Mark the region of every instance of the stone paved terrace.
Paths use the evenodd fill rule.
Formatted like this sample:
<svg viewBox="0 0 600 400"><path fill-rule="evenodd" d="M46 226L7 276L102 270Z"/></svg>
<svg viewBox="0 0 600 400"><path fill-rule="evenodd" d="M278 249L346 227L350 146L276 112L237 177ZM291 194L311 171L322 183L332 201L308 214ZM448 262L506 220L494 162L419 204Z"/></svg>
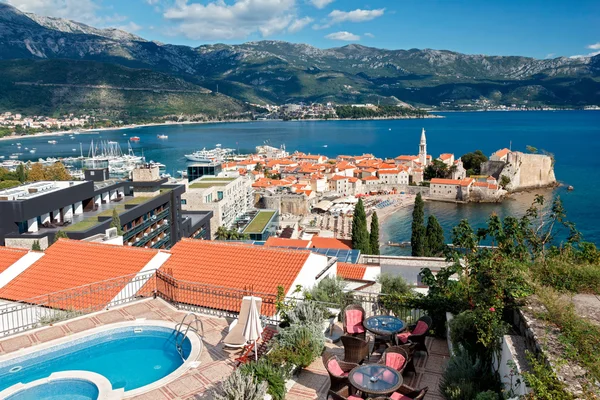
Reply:
<svg viewBox="0 0 600 400"><path fill-rule="evenodd" d="M234 370L236 353L223 349L222 340L226 335L229 322L224 318L201 316L204 327L204 347L199 359L200 365L196 368L192 368L178 378L160 388L133 398L147 400L174 400L210 399L210 390ZM0 355L5 355L23 348L47 342L96 327L143 318L147 320L157 320L178 323L186 313L177 309L160 299L149 299L140 301L124 306L48 326L0 340ZM438 383L450 355L445 340L429 338L427 344L431 354L427 357L424 352L416 354L415 365L418 373L405 375L405 383L418 388L429 386L428 400L442 399L438 391ZM291 400L326 399L329 387L329 378L320 358L296 377L297 381L285 398ZM341 344L327 344L331 351L343 355ZM371 360L376 361L379 356L376 352Z"/></svg>

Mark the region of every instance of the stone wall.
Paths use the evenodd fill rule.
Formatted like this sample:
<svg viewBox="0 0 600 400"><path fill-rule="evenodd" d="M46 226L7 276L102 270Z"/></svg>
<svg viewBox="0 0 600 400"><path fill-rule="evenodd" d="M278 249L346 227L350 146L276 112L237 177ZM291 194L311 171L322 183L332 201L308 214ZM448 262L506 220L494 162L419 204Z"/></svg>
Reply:
<svg viewBox="0 0 600 400"><path fill-rule="evenodd" d="M309 215L311 207L317 202L317 198L310 198L303 194L263 194L257 204L258 208L277 210L279 211L280 215L285 214L291 214L300 216Z"/></svg>
<svg viewBox="0 0 600 400"><path fill-rule="evenodd" d="M492 176L498 180L499 180L501 175L502 171L506 164L504 161L491 161L491 160L481 164L481 170L480 175Z"/></svg>
<svg viewBox="0 0 600 400"><path fill-rule="evenodd" d="M49 245L48 238L49 237L45 236L40 238L5 238L5 246L8 247L18 248L31 249L33 245L34 241L38 240L40 245L41 250L45 250Z"/></svg>
<svg viewBox="0 0 600 400"><path fill-rule="evenodd" d="M519 152L510 152L507 157L507 163L502 171L500 181L502 176L506 176L510 179L510 183L505 187L510 191L516 191L537 188L554 186L556 183L553 164L553 160L550 156L535 154L526 154Z"/></svg>

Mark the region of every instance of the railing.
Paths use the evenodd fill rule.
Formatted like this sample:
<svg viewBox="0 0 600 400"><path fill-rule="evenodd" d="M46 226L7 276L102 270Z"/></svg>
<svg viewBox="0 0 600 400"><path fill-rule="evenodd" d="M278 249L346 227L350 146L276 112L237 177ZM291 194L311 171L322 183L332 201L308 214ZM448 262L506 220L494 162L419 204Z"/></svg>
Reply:
<svg viewBox="0 0 600 400"><path fill-rule="evenodd" d="M277 309L278 301L276 294L254 292L251 287L243 290L175 279L168 271L152 270L141 273L127 275L21 301L0 305L0 337L9 335L132 302L139 299L154 297L159 297L174 305L178 309L202 313L220 317L237 318L243 296L253 295L262 298L261 314L264 321L270 324L279 324L281 320ZM359 304L365 309L367 316L393 313L407 323L413 323L424 314L421 310L414 310L386 300L386 295L375 293L354 291L347 293L346 304L322 303L325 308L341 310L349 303ZM304 298L284 298L281 303L290 306ZM393 307L386 308L386 304Z"/></svg>
<svg viewBox="0 0 600 400"><path fill-rule="evenodd" d="M160 222L163 218L167 216L169 212L169 208L167 208L154 216L157 217L153 219L151 217L142 222L142 224L134 226L129 230L125 232L123 236L124 240L128 240L133 236L155 223Z"/></svg>
<svg viewBox="0 0 600 400"><path fill-rule="evenodd" d="M146 296L151 296L153 292L155 271L143 273L127 275L120 277L28 299L23 301L7 303L0 306L0 336L4 336L35 328L44 325L53 323L127 303ZM145 291L147 284L149 290Z"/></svg>

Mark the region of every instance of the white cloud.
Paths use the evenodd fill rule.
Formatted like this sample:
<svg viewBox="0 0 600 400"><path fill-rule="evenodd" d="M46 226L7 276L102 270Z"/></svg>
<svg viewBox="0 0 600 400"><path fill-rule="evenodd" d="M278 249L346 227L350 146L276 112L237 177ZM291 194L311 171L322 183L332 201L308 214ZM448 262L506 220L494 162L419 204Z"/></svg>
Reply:
<svg viewBox="0 0 600 400"><path fill-rule="evenodd" d="M170 33L175 35L180 34L195 40L220 40L243 39L254 33L258 32L264 37L283 31L287 28L295 17L295 0L235 0L232 4L228 4L223 0L215 0L206 4L192 3L188 4L188 0L175 0L174 5L166 10L163 15L165 19L177 23Z"/></svg>
<svg viewBox="0 0 600 400"><path fill-rule="evenodd" d="M336 0L310 0L310 3L315 7L319 9L323 9L324 8L328 5L335 1Z"/></svg>
<svg viewBox="0 0 600 400"><path fill-rule="evenodd" d="M385 8L380 9L368 10L358 9L351 11L332 10L328 15L328 20L323 20L321 25L315 24L312 29L325 29L337 24L347 22L365 22L383 16L385 12Z"/></svg>
<svg viewBox="0 0 600 400"><path fill-rule="evenodd" d="M314 20L310 17L305 17L300 19L296 19L290 24L288 28L288 32L293 33L297 32L303 29L306 25L310 24Z"/></svg>
<svg viewBox="0 0 600 400"><path fill-rule="evenodd" d="M365 33L364 36L371 38L375 38L375 35L371 33Z"/></svg>
<svg viewBox="0 0 600 400"><path fill-rule="evenodd" d="M587 46L588 49L596 50L600 50L600 42L596 42L598 43L592 44Z"/></svg>
<svg viewBox="0 0 600 400"><path fill-rule="evenodd" d="M556 53L550 53L546 55L545 58L545 59L549 59L554 58L555 54Z"/></svg>
<svg viewBox="0 0 600 400"><path fill-rule="evenodd" d="M333 40L353 41L357 41L360 40L360 36L351 33L346 31L339 31L341 32L337 32L326 35L325 38Z"/></svg>
<svg viewBox="0 0 600 400"><path fill-rule="evenodd" d="M347 12L338 10L333 10L329 15L330 20L332 24L344 22L362 22L372 20L381 16L384 15L385 10L383 7L382 9L368 10L357 9L352 11Z"/></svg>
<svg viewBox="0 0 600 400"><path fill-rule="evenodd" d="M108 16L100 16L99 13L103 8L97 1L91 0L4 0L8 3L16 7L21 11L33 13L44 16L49 16L69 19L96 27L106 27L118 22L123 22L128 18L119 14L115 14Z"/></svg>

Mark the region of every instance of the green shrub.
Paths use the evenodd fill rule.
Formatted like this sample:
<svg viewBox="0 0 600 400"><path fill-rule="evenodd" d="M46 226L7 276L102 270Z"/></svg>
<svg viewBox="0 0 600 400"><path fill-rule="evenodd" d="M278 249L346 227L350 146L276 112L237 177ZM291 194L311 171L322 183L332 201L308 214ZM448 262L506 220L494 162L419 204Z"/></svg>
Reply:
<svg viewBox="0 0 600 400"><path fill-rule="evenodd" d="M455 347L455 353L450 359L440 382L440 391L445 398L449 400L471 400L476 399L477 395L483 391L491 389L496 389L499 385L497 380L491 372L481 360L478 356L473 356L462 346Z"/></svg>
<svg viewBox="0 0 600 400"><path fill-rule="evenodd" d="M402 276L395 276L388 274L382 274L378 276L377 280L381 287L381 293L388 294L397 294L401 295L410 293L410 288L409 286Z"/></svg>
<svg viewBox="0 0 600 400"><path fill-rule="evenodd" d="M476 315L471 311L464 311L453 318L450 322L450 335L453 345L457 347L461 346L472 355L476 355L478 351L476 323Z"/></svg>
<svg viewBox="0 0 600 400"><path fill-rule="evenodd" d="M346 306L353 303L353 296L350 294L344 291L346 284L341 278L337 277L332 278L328 277L322 280L316 285L304 294L307 299L327 303L334 303L342 309Z"/></svg>
<svg viewBox="0 0 600 400"><path fill-rule="evenodd" d="M265 395L267 392L267 382L262 382L257 384L254 375L243 375L239 369L234 371L230 375L213 394L213 398L216 400L263 400Z"/></svg>
<svg viewBox="0 0 600 400"><path fill-rule="evenodd" d="M299 324L306 323L310 324L321 325L325 318L326 311L322 304L314 301L304 301L296 303L295 308L287 313L290 324Z"/></svg>
<svg viewBox="0 0 600 400"><path fill-rule="evenodd" d="M501 400L501 398L499 394L493 391L489 390L487 391L478 393L475 398L475 400Z"/></svg>
<svg viewBox="0 0 600 400"><path fill-rule="evenodd" d="M529 365L529 370L522 373L525 382L532 391L524 398L532 400L571 400L572 396L564 390L564 386L557 378L554 373L546 363L541 359L535 356L528 351L526 355Z"/></svg>
<svg viewBox="0 0 600 400"><path fill-rule="evenodd" d="M325 337L321 327L314 324L293 324L288 327L281 330L274 340L274 344L268 358L274 363L282 365L287 364L292 364L304 368L311 364L316 358L320 356L324 347Z"/></svg>
<svg viewBox="0 0 600 400"><path fill-rule="evenodd" d="M268 393L272 396L274 400L284 400L286 392L285 385L286 374L282 368L265 359L262 359L257 362L251 362L243 365L239 368L242 374L248 376L253 376L256 383L268 382Z"/></svg>

